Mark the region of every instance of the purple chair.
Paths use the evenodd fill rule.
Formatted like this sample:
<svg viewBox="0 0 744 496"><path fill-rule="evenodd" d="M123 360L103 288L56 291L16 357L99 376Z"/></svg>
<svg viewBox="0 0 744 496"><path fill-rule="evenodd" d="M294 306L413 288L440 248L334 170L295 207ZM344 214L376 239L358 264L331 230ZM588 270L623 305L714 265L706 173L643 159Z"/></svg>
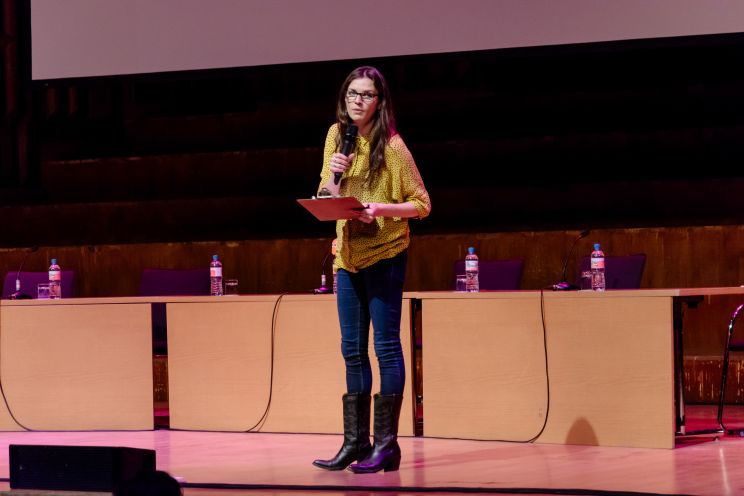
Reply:
<svg viewBox="0 0 744 496"><path fill-rule="evenodd" d="M20 291L21 295L19 299L37 299L37 285L41 283L48 283L48 271L41 271L39 272L20 272L19 278L21 283ZM62 298L70 298L74 296L75 272L72 270L63 270L61 273L62 277L61 290ZM15 287L16 279L18 272L7 272L4 280L2 297L8 299L16 291Z"/></svg>
<svg viewBox="0 0 744 496"><path fill-rule="evenodd" d="M609 256L605 257L605 275L606 289L636 289L640 288L642 276L645 266L646 258L646 254L633 254L625 256ZM576 284L581 285L580 276L581 272L590 270L590 257L586 256L581 259L580 264L579 277Z"/></svg>
<svg viewBox="0 0 744 496"><path fill-rule="evenodd" d="M199 268L182 270L170 269L146 269L142 272L140 284L140 296L187 296L210 295L210 275L209 268Z"/></svg>
<svg viewBox="0 0 744 496"><path fill-rule="evenodd" d="M521 259L504 259L500 260L479 260L479 286L480 290L516 290L520 289L524 261ZM458 260L454 263L453 270L453 274L451 280L451 289L455 289L455 276L459 274L465 274L464 264L464 260Z"/></svg>

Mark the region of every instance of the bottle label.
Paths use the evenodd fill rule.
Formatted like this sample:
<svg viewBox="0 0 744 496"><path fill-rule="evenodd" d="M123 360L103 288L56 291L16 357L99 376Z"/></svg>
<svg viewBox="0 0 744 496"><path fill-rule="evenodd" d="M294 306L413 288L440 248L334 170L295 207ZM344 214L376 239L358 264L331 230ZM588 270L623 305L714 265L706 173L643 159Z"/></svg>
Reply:
<svg viewBox="0 0 744 496"><path fill-rule="evenodd" d="M50 270L48 274L48 277L49 281L61 281L61 272L58 270Z"/></svg>
<svg viewBox="0 0 744 496"><path fill-rule="evenodd" d="M465 270L468 271L477 271L478 269L478 261L476 260L466 260L465 263Z"/></svg>
<svg viewBox="0 0 744 496"><path fill-rule="evenodd" d="M605 267L605 259L603 258L591 258L591 269L604 269Z"/></svg>
<svg viewBox="0 0 744 496"><path fill-rule="evenodd" d="M210 267L210 277L222 277L222 267Z"/></svg>

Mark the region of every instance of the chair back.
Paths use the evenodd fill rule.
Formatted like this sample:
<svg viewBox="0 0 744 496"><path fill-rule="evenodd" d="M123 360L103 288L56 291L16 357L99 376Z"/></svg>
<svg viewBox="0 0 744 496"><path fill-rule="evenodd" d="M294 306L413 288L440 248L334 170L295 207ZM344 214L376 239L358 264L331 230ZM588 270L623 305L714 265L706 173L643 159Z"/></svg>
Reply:
<svg viewBox="0 0 744 496"><path fill-rule="evenodd" d="M741 303L734 311L730 319L727 334L727 348L732 351L744 351L744 333L741 329L739 332L735 332L736 328L736 323L741 314L744 309L744 303Z"/></svg>
<svg viewBox="0 0 744 496"><path fill-rule="evenodd" d="M520 289L524 259L503 259L501 260L479 260L479 288L482 290L516 290ZM456 275L465 273L464 264L464 260L457 260L454 264L450 287L454 290Z"/></svg>
<svg viewBox="0 0 744 496"><path fill-rule="evenodd" d="M141 276L140 287L140 296L187 296L210 295L210 274L208 266L207 268L189 269L182 270L172 269L144 269Z"/></svg>
<svg viewBox="0 0 744 496"><path fill-rule="evenodd" d="M732 429L724 424L724 411L727 394L727 382L729 370L730 356L730 352L740 352L744 351L744 340L740 333L734 336L737 320L744 309L744 303L741 303L734 311L730 319L728 327L722 365L721 383L719 391L719 400L717 414L717 421L721 431L731 431ZM743 428L737 428L732 430L738 431L740 435L744 432Z"/></svg>
<svg viewBox="0 0 744 496"><path fill-rule="evenodd" d="M642 276L645 266L646 258L646 254L633 254L625 256L609 256L605 257L605 277L606 289L636 289L640 288ZM578 284L580 285L580 275L582 271L590 270L590 257L586 256L581 258Z"/></svg>
<svg viewBox="0 0 744 496"><path fill-rule="evenodd" d="M49 283L48 271L35 271L33 272L20 272L19 278L21 283L21 287L20 291L24 298L29 297L35 300L38 296L37 289L37 285L41 283ZM75 271L71 270L61 270L61 294L62 298L70 298L74 296ZM15 291L15 283L18 272L7 272L4 279L2 297L8 299Z"/></svg>

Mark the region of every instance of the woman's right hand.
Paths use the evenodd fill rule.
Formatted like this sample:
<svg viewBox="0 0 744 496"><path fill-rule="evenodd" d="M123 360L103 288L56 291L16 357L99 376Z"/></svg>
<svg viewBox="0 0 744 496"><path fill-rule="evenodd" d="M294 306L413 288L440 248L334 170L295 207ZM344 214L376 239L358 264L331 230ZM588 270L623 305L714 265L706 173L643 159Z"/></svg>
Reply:
<svg viewBox="0 0 744 496"><path fill-rule="evenodd" d="M340 153L335 153L331 156L330 163L330 169L334 174L339 173L343 174L352 164L355 156L354 152L348 156L344 155Z"/></svg>

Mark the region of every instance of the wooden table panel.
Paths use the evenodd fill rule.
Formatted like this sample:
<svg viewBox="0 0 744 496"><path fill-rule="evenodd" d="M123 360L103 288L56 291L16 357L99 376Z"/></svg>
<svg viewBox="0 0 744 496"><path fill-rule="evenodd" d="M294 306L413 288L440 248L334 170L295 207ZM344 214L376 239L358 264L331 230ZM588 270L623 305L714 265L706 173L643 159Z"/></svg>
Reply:
<svg viewBox="0 0 744 496"><path fill-rule="evenodd" d="M546 428L536 441L550 443L672 448L674 444L674 386L672 316L673 290L660 291L544 293L550 389L550 405ZM431 436L483 439L527 440L539 433L547 410L543 338L540 309L540 292L493 292L474 295L446 293L416 293L422 299L423 330L424 435Z"/></svg>
<svg viewBox="0 0 744 496"><path fill-rule="evenodd" d="M4 392L14 416L24 426L36 430L153 429L153 401L151 319L150 304L79 305L63 300L56 302L31 302L13 305L3 305L0 315L0 370ZM20 426L11 419L4 404L0 408L0 430L21 430Z"/></svg>
<svg viewBox="0 0 744 496"><path fill-rule="evenodd" d="M514 299L457 299L437 298L425 299L422 304L423 334L424 434L428 436L459 437L481 439L528 440L539 433L546 412L547 398L543 337L538 297Z"/></svg>
<svg viewBox="0 0 744 496"><path fill-rule="evenodd" d="M269 394L271 343L271 325L273 298L264 298L251 301L212 301L167 304L169 401L170 423L171 428L238 431L248 430L261 420Z"/></svg>
<svg viewBox="0 0 744 496"><path fill-rule="evenodd" d="M269 393L271 319L277 296L236 297L228 301L201 303L168 303L170 410L172 428L241 431L254 426L265 410ZM342 395L345 391L344 365L340 349L340 334L335 299L332 295L284 296L278 306L275 332L274 373L270 410L265 420L256 430L267 432L301 432L338 433L342 431ZM413 435L413 413L409 300L404 300L401 335L406 362L406 401L401 416L400 435ZM379 373L370 338L370 354L372 361L374 388L379 389Z"/></svg>
<svg viewBox="0 0 744 496"><path fill-rule="evenodd" d="M594 445L674 448L674 385L672 315L672 298L634 296L623 298L608 298L596 293L593 298L549 298L546 303L551 390L551 410L548 424L539 442Z"/></svg>

